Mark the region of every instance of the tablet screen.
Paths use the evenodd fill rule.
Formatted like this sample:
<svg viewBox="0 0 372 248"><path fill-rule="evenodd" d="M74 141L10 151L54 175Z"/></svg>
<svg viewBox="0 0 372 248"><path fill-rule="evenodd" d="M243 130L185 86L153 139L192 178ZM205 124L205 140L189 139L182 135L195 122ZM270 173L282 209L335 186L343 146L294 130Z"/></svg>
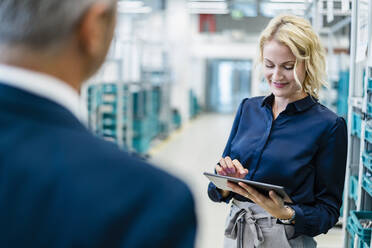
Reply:
<svg viewBox="0 0 372 248"><path fill-rule="evenodd" d="M269 191L272 190L276 192L279 196L283 198L284 202L290 203L294 203L293 202L287 194L284 188L284 187L276 185L269 184L253 181L231 177L214 174L206 172L202 173L218 188L225 190L233 191L227 186L227 182L229 181L237 183L240 182L246 183L246 184L255 188L256 190L265 195L268 196Z"/></svg>

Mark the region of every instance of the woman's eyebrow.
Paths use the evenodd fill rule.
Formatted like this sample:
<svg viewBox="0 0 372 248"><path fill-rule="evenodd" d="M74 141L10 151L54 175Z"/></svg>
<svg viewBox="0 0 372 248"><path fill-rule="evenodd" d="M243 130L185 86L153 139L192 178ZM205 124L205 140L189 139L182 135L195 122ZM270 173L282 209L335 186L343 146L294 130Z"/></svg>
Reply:
<svg viewBox="0 0 372 248"><path fill-rule="evenodd" d="M285 61L287 62L283 62L282 65L289 63L294 63L297 61ZM266 58L263 59L266 60L267 62L274 63L272 61Z"/></svg>

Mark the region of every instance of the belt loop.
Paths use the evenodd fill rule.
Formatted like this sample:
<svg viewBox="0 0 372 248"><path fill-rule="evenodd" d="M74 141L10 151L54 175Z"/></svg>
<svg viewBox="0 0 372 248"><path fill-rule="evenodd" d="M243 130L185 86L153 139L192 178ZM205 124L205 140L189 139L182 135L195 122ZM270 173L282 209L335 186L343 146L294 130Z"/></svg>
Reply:
<svg viewBox="0 0 372 248"><path fill-rule="evenodd" d="M271 216L266 217L268 218L268 222L270 229L273 225L273 220Z"/></svg>

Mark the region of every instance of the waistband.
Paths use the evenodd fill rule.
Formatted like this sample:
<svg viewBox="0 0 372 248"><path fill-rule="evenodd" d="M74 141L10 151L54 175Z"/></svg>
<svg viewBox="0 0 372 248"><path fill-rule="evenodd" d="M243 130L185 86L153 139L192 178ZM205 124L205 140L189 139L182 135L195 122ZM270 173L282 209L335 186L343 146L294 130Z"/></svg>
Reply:
<svg viewBox="0 0 372 248"><path fill-rule="evenodd" d="M267 211L257 204L252 202L245 201L241 201L234 199L233 198L232 204L241 209L249 210L249 212L251 212L254 214L261 214L259 213L267 214L267 216L271 216Z"/></svg>

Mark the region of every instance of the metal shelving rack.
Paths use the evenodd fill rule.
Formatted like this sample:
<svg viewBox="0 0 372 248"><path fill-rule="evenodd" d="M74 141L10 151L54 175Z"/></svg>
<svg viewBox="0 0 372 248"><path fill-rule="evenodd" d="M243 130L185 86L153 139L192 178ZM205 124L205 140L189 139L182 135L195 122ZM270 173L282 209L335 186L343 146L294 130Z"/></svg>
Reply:
<svg viewBox="0 0 372 248"><path fill-rule="evenodd" d="M349 223L348 222L351 214L351 210L361 211L365 210L372 211L372 194L367 192L372 192L372 188L363 187L363 180L367 175L368 171L363 162L363 155L372 144L366 139L367 121L372 117L367 109L369 95L368 84L368 78L372 77L372 65L366 62L372 58L371 43L372 21L372 15L370 15L372 8L372 0L352 0L352 7L351 33L350 64L348 121L348 136L349 140L347 165L345 181L343 221L344 247L363 247L359 242L358 234L352 237L346 227ZM357 185L351 185L350 178L353 176L358 178ZM350 194L357 194L351 198ZM364 55L368 50L368 55ZM367 244L370 248L372 244Z"/></svg>
<svg viewBox="0 0 372 248"><path fill-rule="evenodd" d="M126 36L122 35L114 39L112 46L104 64L95 77L88 82L83 89L84 100L89 104L88 124L91 130L99 136L116 143L122 148L131 152L146 154L150 147L150 143L156 138L164 138L168 136L172 128L172 119L170 101L170 92L171 82L170 69L168 64L167 49L163 44L144 40L135 36Z"/></svg>
<svg viewBox="0 0 372 248"><path fill-rule="evenodd" d="M82 90L84 102L88 102L88 124L90 129L95 133L109 140L115 141L120 147L124 147L129 150L132 150L131 140L132 138L132 125L133 113L132 102L133 100L129 91L130 85L128 82L123 81L123 61L120 59L107 58L102 68L96 76L86 84ZM112 79L105 79L105 69L111 65L116 69ZM104 126L115 126L115 128L104 128ZM106 116L111 114L112 118Z"/></svg>
<svg viewBox="0 0 372 248"><path fill-rule="evenodd" d="M337 112L338 97L339 93L338 84L340 77L340 72L343 70L339 60L336 59L336 55L333 48L340 48L335 46L336 36L340 31L345 32L345 27L350 26L351 18L350 0L335 1L333 0L314 0L306 2L307 6L304 17L310 20L315 31L328 39L326 46L328 50L328 71L327 73L329 86L321 89L320 96L320 100L322 103L333 111ZM346 98L344 103L346 106ZM345 52L346 48L344 48Z"/></svg>
<svg viewBox="0 0 372 248"><path fill-rule="evenodd" d="M371 42L372 26L372 0L352 0L350 9L350 0L341 0L342 7L341 10L334 11L334 0L314 0L308 3L307 13L306 17L311 20L316 31L322 34L326 34L329 38L328 47L329 52L328 56L332 56L333 48L333 33L346 25L350 25L350 62L348 108L348 155L345 179L343 213L343 217L342 222L343 226L344 248L372 247L372 242L368 244L359 241L359 235L355 233L355 212L350 211L372 211L372 111L372 46ZM327 15L327 21L330 22L337 14L346 17L331 27L324 27L324 15ZM323 8L326 1L327 9Z"/></svg>

